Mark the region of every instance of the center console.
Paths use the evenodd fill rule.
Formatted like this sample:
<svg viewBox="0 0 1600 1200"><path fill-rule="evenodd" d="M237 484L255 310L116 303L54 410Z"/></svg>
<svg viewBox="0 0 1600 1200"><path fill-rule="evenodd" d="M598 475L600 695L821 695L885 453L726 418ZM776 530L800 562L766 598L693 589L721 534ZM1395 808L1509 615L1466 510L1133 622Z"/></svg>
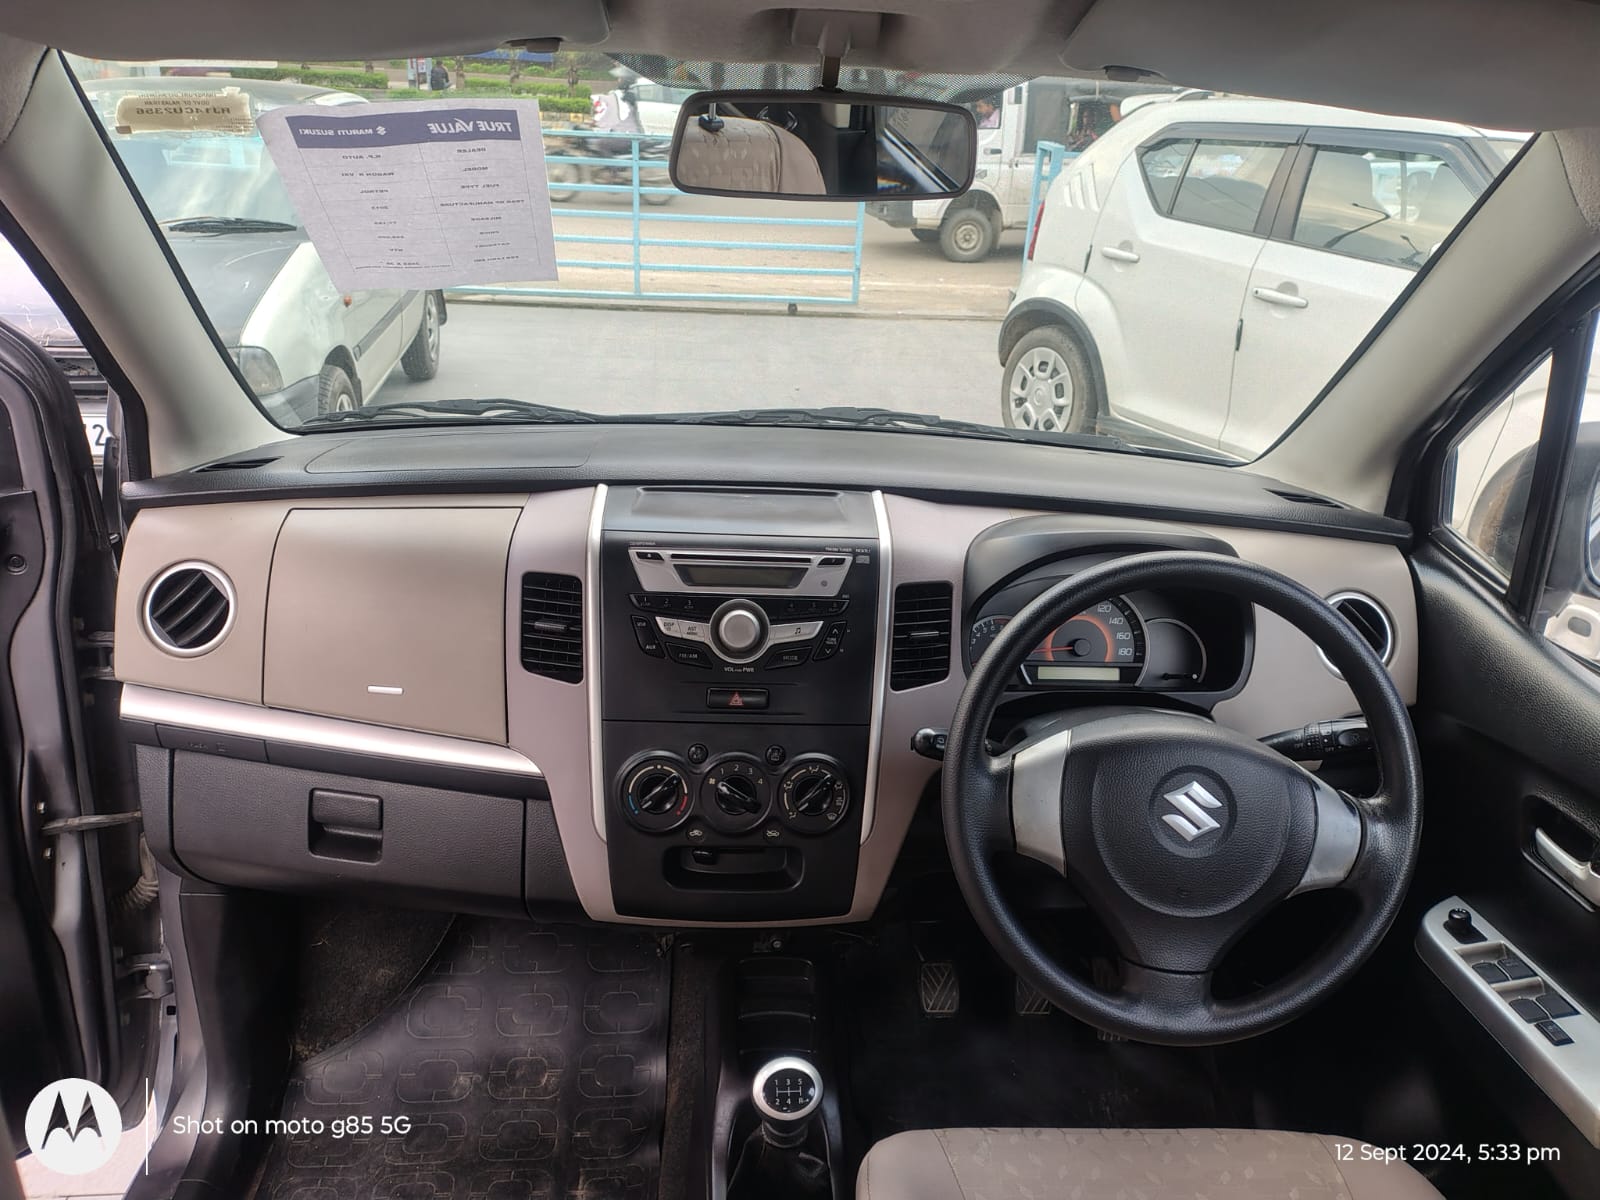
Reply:
<svg viewBox="0 0 1600 1200"><path fill-rule="evenodd" d="M884 688L880 611L888 554L880 501L871 493L650 487L609 489L597 535L601 672L601 767L598 786L615 906L620 915L663 919L762 921L840 916L851 910L864 813L873 801L872 755Z"/></svg>

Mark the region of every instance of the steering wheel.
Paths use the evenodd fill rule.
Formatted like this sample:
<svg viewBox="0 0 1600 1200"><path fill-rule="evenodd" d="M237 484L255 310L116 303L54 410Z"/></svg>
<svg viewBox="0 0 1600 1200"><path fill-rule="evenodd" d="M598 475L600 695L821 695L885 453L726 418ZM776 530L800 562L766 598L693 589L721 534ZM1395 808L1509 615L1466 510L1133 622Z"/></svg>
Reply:
<svg viewBox="0 0 1600 1200"><path fill-rule="evenodd" d="M1100 1029L1144 1042L1174 1045L1214 1044L1254 1036L1286 1023L1332 992L1365 961L1393 922L1414 868L1421 832L1421 764L1408 715L1394 684L1368 644L1322 598L1275 571L1214 553L1160 552L1126 557L1085 569L1039 595L1006 625L972 671L950 729L943 775L941 815L958 884L982 932L1005 961L1058 1008ZM990 754L985 738L1005 690L1028 655L1053 629L1110 595L1148 588L1202 588L1238 597L1278 614L1310 637L1348 682L1369 725L1383 781L1376 796L1352 799L1257 741L1198 715L1148 708L1088 710L1063 718L1000 756ZM1023 925L996 883L995 860L1004 851L1045 862L1066 877L1110 932L1121 960L1120 980L1109 991L1093 986L1055 962ZM1278 984L1242 999L1216 999L1212 975L1224 955L1255 922L1290 895L1327 887L1352 892L1358 911L1312 959Z"/></svg>

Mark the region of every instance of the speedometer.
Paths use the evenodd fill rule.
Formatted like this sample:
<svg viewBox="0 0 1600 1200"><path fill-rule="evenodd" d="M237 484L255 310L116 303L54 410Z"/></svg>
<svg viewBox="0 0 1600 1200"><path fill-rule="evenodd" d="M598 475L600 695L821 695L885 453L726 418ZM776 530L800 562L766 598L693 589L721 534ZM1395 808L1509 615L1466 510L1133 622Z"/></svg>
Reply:
<svg viewBox="0 0 1600 1200"><path fill-rule="evenodd" d="M1144 666L1145 650L1143 625L1127 600L1116 596L1094 606L1055 629L1023 664L1024 673L1032 683L1100 682L1126 684L1136 683Z"/></svg>
<svg viewBox="0 0 1600 1200"><path fill-rule="evenodd" d="M1028 656L1020 668L1029 685L1044 686L1085 683L1098 683L1130 686L1137 683L1145 665L1145 635L1142 621L1131 603L1125 597L1115 597L1101 602L1054 629ZM974 622L968 635L968 658L975 664L989 648L1012 618L1008 615L987 615Z"/></svg>

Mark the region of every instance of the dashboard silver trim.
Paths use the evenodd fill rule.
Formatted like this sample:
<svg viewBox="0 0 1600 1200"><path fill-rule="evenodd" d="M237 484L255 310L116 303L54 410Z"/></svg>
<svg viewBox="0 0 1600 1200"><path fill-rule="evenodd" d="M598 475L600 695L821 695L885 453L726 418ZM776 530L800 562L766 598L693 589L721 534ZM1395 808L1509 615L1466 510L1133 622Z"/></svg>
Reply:
<svg viewBox="0 0 1600 1200"><path fill-rule="evenodd" d="M510 747L444 735L421 732L166 690L135 684L123 684L119 713L123 719L148 723L413 762L486 771L535 779L544 777L538 765Z"/></svg>
<svg viewBox="0 0 1600 1200"><path fill-rule="evenodd" d="M886 708L892 639L893 599L894 588L891 528L883 491L874 489L871 495L878 533L878 557L879 577L877 615L877 653L873 677L873 690L867 754L867 776L863 793L860 843L865 845L872 832L875 816Z"/></svg>
<svg viewBox="0 0 1600 1200"><path fill-rule="evenodd" d="M604 774L602 735L600 618L599 603L600 559L604 522L604 513L608 489L606 484L600 482L594 489L587 536L583 601L583 652L588 711L589 755L594 828L602 843L606 841L605 814L607 790Z"/></svg>

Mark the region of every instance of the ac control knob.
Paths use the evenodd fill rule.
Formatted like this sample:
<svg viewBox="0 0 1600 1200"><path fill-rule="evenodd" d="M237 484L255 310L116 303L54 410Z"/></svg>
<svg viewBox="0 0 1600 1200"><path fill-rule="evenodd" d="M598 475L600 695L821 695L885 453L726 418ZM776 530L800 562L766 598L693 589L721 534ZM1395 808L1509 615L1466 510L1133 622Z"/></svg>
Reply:
<svg viewBox="0 0 1600 1200"><path fill-rule="evenodd" d="M769 628L765 613L756 604L743 600L734 600L724 604L714 614L710 623L710 636L713 647L722 658L735 662L746 662L758 657L764 648Z"/></svg>
<svg viewBox="0 0 1600 1200"><path fill-rule="evenodd" d="M676 758L663 754L649 754L638 759L623 771L620 786L620 798L623 811L628 820L637 827L648 832L668 832L688 817L692 801L687 773Z"/></svg>
<svg viewBox="0 0 1600 1200"><path fill-rule="evenodd" d="M731 835L748 832L765 821L770 809L770 781L760 762L748 754L730 753L715 760L707 769L700 786L700 814L720 832Z"/></svg>
<svg viewBox="0 0 1600 1200"><path fill-rule="evenodd" d="M778 804L785 823L800 833L822 833L834 827L848 812L850 800L850 785L843 768L834 760L822 755L808 755L796 760L779 785Z"/></svg>

